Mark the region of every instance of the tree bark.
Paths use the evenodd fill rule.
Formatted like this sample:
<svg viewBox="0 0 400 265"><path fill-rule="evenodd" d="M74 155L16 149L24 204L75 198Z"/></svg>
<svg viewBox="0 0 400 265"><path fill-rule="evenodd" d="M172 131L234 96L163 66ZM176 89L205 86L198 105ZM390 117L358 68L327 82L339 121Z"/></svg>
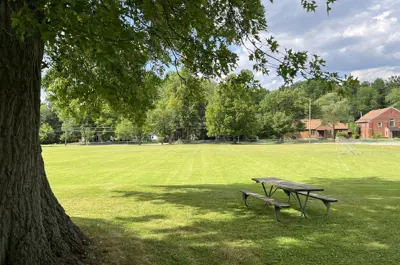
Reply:
<svg viewBox="0 0 400 265"><path fill-rule="evenodd" d="M335 126L333 123L332 128L333 128L332 133L333 137L333 141L335 141L336 137L335 130Z"/></svg>
<svg viewBox="0 0 400 265"><path fill-rule="evenodd" d="M18 265L65 264L81 264L81 259L85 252L84 248L85 238L79 230L72 222L52 192L45 173L39 140L41 63L43 58L44 43L39 36L26 37L24 41L20 41L11 27L11 14L23 6L24 1L12 1L0 0L0 7L0 265ZM29 3L31 8L33 3Z"/></svg>

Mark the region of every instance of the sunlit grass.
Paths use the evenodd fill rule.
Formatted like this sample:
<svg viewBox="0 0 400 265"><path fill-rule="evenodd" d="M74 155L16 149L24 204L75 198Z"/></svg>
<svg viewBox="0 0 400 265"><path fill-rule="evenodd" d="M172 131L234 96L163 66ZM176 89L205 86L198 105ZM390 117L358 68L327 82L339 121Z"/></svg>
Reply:
<svg viewBox="0 0 400 265"><path fill-rule="evenodd" d="M399 264L400 226L400 147L359 146L362 155L340 154L336 152L336 146L329 144L302 145L226 145L120 146L71 146L43 147L47 173L54 192L73 220L94 242L104 264L294 264ZM298 219L299 212L294 209L284 210L282 224L275 221L271 205L266 207L257 199L249 199L250 208L244 208L239 190L243 188L262 193L261 187L249 179L264 176L273 176L323 187L326 194L339 199L339 203L333 204L329 217L320 217L325 209L321 201L311 201L308 210L311 219ZM283 193L278 191L277 198L285 201Z"/></svg>

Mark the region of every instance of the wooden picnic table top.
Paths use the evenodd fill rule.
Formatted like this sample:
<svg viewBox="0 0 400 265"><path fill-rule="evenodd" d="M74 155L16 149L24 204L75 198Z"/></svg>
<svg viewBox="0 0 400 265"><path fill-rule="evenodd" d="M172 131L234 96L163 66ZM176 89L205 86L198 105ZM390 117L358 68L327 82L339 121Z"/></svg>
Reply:
<svg viewBox="0 0 400 265"><path fill-rule="evenodd" d="M267 177L265 178L252 178L252 180L258 183L265 183L271 185L277 186L277 187L285 190L297 192L298 191L308 191L306 192L313 191L322 191L325 189L321 188L312 186L295 182L285 180L273 177Z"/></svg>

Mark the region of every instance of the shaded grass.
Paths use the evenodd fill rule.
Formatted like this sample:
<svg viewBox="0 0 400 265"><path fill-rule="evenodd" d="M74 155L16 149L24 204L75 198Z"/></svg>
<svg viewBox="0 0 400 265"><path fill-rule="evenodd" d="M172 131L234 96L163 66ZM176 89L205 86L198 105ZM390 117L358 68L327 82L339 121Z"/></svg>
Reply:
<svg viewBox="0 0 400 265"><path fill-rule="evenodd" d="M334 145L283 145L277 146L247 145L180 145L176 146L105 146L43 148L47 171L53 190L68 213L87 235L97 241L93 247L98 249L104 264L400 264L400 255L397 250L400 243L400 191L400 147L360 146L362 155L337 154ZM274 220L272 207L264 207L260 201L249 199L250 209L243 206L239 189L247 189L262 193L261 186L252 182L251 177L273 176L323 187L326 194L339 199L339 203L333 204L330 214L327 218L318 217L326 210L320 201L311 201L308 210L310 219L297 219L298 213L295 209L283 210L284 223L278 223ZM276 193L278 199L285 200L284 193Z"/></svg>

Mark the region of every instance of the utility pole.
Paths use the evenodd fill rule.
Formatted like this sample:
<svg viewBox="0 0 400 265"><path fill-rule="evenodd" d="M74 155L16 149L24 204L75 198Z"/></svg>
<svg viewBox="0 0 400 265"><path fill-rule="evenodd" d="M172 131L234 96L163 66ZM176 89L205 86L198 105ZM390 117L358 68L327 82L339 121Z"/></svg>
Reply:
<svg viewBox="0 0 400 265"><path fill-rule="evenodd" d="M309 99L309 144L311 144L311 99Z"/></svg>

